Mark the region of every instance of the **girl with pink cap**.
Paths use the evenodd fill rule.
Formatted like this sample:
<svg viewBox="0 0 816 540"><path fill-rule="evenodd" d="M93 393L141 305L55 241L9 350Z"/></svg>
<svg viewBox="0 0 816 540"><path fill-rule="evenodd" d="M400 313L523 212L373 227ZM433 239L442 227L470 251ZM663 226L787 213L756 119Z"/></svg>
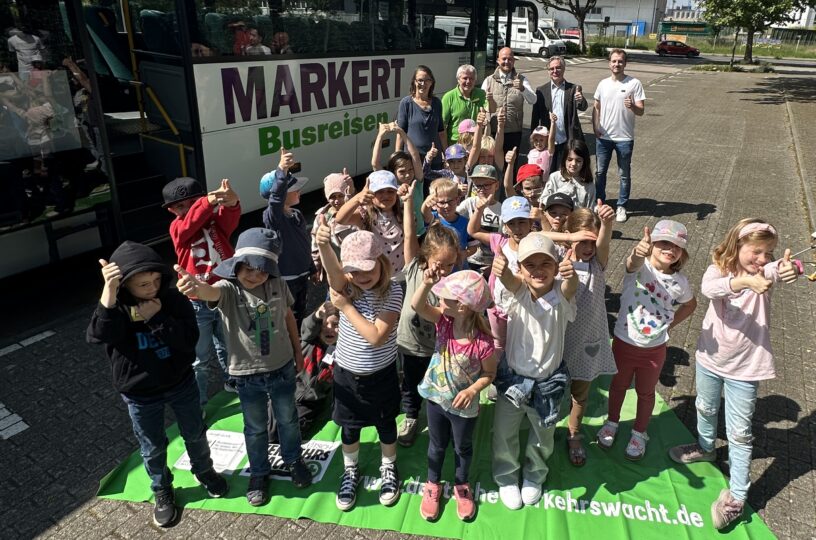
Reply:
<svg viewBox="0 0 816 540"><path fill-rule="evenodd" d="M491 302L489 288L481 274L471 270L464 270L442 278L438 265L434 264L425 270L423 283L414 293L411 303L413 308L420 317L436 325L436 347L423 380L419 386L419 393L427 399L427 415L430 440L428 448L428 476L420 509L421 516L431 522L439 517L441 494L441 473L447 448L452 438L455 452L455 482L453 491L457 504L457 514L461 520L473 519L476 510L473 494L468 482L468 474L473 454L472 439L479 410L479 393L490 385L495 376L497 361L489 326L483 313ZM439 299L439 307L429 304L427 297L431 290Z"/></svg>

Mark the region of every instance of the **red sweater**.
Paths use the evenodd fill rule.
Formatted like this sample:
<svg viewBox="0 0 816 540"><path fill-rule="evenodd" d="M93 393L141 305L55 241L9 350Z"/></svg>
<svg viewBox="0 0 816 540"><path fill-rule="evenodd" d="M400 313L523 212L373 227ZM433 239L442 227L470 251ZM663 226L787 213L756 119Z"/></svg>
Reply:
<svg viewBox="0 0 816 540"><path fill-rule="evenodd" d="M170 223L170 234L180 266L200 279L211 284L219 280L212 272L222 261L233 256L234 250L229 238L237 227L241 213L240 204L230 207L210 205L205 195L196 200L183 218L178 217Z"/></svg>

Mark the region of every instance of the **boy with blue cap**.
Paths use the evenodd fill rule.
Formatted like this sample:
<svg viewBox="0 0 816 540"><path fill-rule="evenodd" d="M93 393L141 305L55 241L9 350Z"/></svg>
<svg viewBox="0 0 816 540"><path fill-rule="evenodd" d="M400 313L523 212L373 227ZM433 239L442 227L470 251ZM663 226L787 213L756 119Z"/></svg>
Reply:
<svg viewBox="0 0 816 540"><path fill-rule="evenodd" d="M208 306L220 312L227 331L229 356L229 374L235 380L244 418L244 433L251 475L247 492L248 503L258 507L268 502L268 479L271 469L267 451L268 437L268 400L274 410L283 459L296 487L310 486L312 476L301 455L301 438L295 401L296 373L303 369L303 360L295 318L292 311L293 298L280 275L278 264L281 248L280 236L273 230L252 227L238 237L235 254L216 269L216 274L224 279L213 285L206 284L176 265L175 270L181 274L177 287L186 296L194 296L208 302Z"/></svg>
<svg viewBox="0 0 816 540"><path fill-rule="evenodd" d="M277 232L286 255L280 262L281 277L286 283L294 299L294 303L292 308L298 329L305 315L309 280L317 271L311 256L311 239L305 218L300 210L292 207L300 203L300 191L309 179L296 177L288 171L295 165L293 152L281 148L280 162L275 170L264 175L260 181L260 193L263 198L268 199L268 205L263 214L264 227Z"/></svg>

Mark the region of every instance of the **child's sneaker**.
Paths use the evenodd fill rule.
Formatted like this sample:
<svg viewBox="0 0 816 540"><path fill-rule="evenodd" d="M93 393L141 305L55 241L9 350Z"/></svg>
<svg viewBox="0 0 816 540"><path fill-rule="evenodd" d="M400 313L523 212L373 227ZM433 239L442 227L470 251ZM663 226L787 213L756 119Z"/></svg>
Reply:
<svg viewBox="0 0 816 540"><path fill-rule="evenodd" d="M400 425L398 431L397 441L401 446L408 447L412 446L417 436L418 430L418 419L408 418L406 417Z"/></svg>
<svg viewBox="0 0 816 540"><path fill-rule="evenodd" d="M301 488L308 487L312 482L312 474L302 458L300 458L288 466L292 481L292 482L296 487Z"/></svg>
<svg viewBox="0 0 816 540"><path fill-rule="evenodd" d="M723 489L716 501L711 505L711 514L714 527L718 530L723 529L741 517L744 506L743 502L735 500L730 493L730 489Z"/></svg>
<svg viewBox="0 0 816 540"><path fill-rule="evenodd" d="M336 497L336 507L342 511L350 510L356 504L356 492L360 479L357 465L345 466L343 475L341 479L341 485Z"/></svg>
<svg viewBox="0 0 816 540"><path fill-rule="evenodd" d="M174 502L174 496L173 487L155 492L155 503L153 516L153 520L156 525L163 528L168 527L177 519L177 509Z"/></svg>
<svg viewBox="0 0 816 540"><path fill-rule="evenodd" d="M396 463L384 463L380 466L381 480L381 484L379 498L380 503L387 507L393 505L398 501L401 492L399 478Z"/></svg>
<svg viewBox="0 0 816 540"><path fill-rule="evenodd" d="M229 487L226 480L213 469L212 468L202 473L194 475L198 483L203 486L211 497L218 498L227 494Z"/></svg>
<svg viewBox="0 0 816 540"><path fill-rule="evenodd" d="M647 434L632 430L630 439L625 451L625 457L630 460L635 461L642 459L645 453L647 444L649 438Z"/></svg>
<svg viewBox="0 0 816 540"><path fill-rule="evenodd" d="M441 484L428 481L425 483L422 500L420 508L420 514L425 520L434 521L438 518L439 512L441 493Z"/></svg>
<svg viewBox="0 0 816 540"><path fill-rule="evenodd" d="M469 484L465 483L466 484L458 484L454 486L454 497L457 502L457 515L462 520L469 520L473 518L476 512L476 507L472 492Z"/></svg>
<svg viewBox="0 0 816 540"><path fill-rule="evenodd" d="M597 434L597 439L598 445L602 448L607 449L611 448L614 443L618 427L618 423L616 422L606 421Z"/></svg>
<svg viewBox="0 0 816 540"><path fill-rule="evenodd" d="M269 501L269 496L267 492L268 488L268 476L264 475L265 476L251 476L249 482L246 495L248 503L253 506L261 506L265 504Z"/></svg>
<svg viewBox="0 0 816 540"><path fill-rule="evenodd" d="M541 484L535 483L524 479L522 484L521 493L522 502L526 505L531 506L536 504L540 500L542 493L542 488Z"/></svg>
<svg viewBox="0 0 816 540"><path fill-rule="evenodd" d="M513 484L512 485L500 486L499 489L499 496L504 505L511 510L517 510L523 507L523 503L518 485Z"/></svg>
<svg viewBox="0 0 816 540"><path fill-rule="evenodd" d="M714 450L707 452L703 449L699 443L694 443L676 446L669 450L669 455L672 460L681 464L688 464L698 462L714 462L716 459L716 451Z"/></svg>

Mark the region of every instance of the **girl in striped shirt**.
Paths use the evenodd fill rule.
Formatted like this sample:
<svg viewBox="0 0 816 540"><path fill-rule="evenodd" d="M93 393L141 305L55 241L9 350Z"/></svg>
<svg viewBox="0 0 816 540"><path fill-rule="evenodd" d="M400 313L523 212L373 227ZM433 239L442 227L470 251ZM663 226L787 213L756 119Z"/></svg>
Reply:
<svg viewBox="0 0 816 540"><path fill-rule="evenodd" d="M331 300L340 313L338 339L335 352L333 382L334 402L333 419L342 429L341 433L344 472L336 499L337 508L345 511L352 508L356 501L356 492L360 477L358 466L360 432L363 427L375 426L379 436L382 455L380 470L381 475L380 502L386 506L393 506L400 497L400 485L396 464L397 417L400 409L400 394L396 361L397 356L396 329L403 298L401 287L391 280L392 268L380 237L369 231L357 231L346 237L341 244L341 264L330 245L331 229L322 218L315 236L330 288Z"/></svg>

